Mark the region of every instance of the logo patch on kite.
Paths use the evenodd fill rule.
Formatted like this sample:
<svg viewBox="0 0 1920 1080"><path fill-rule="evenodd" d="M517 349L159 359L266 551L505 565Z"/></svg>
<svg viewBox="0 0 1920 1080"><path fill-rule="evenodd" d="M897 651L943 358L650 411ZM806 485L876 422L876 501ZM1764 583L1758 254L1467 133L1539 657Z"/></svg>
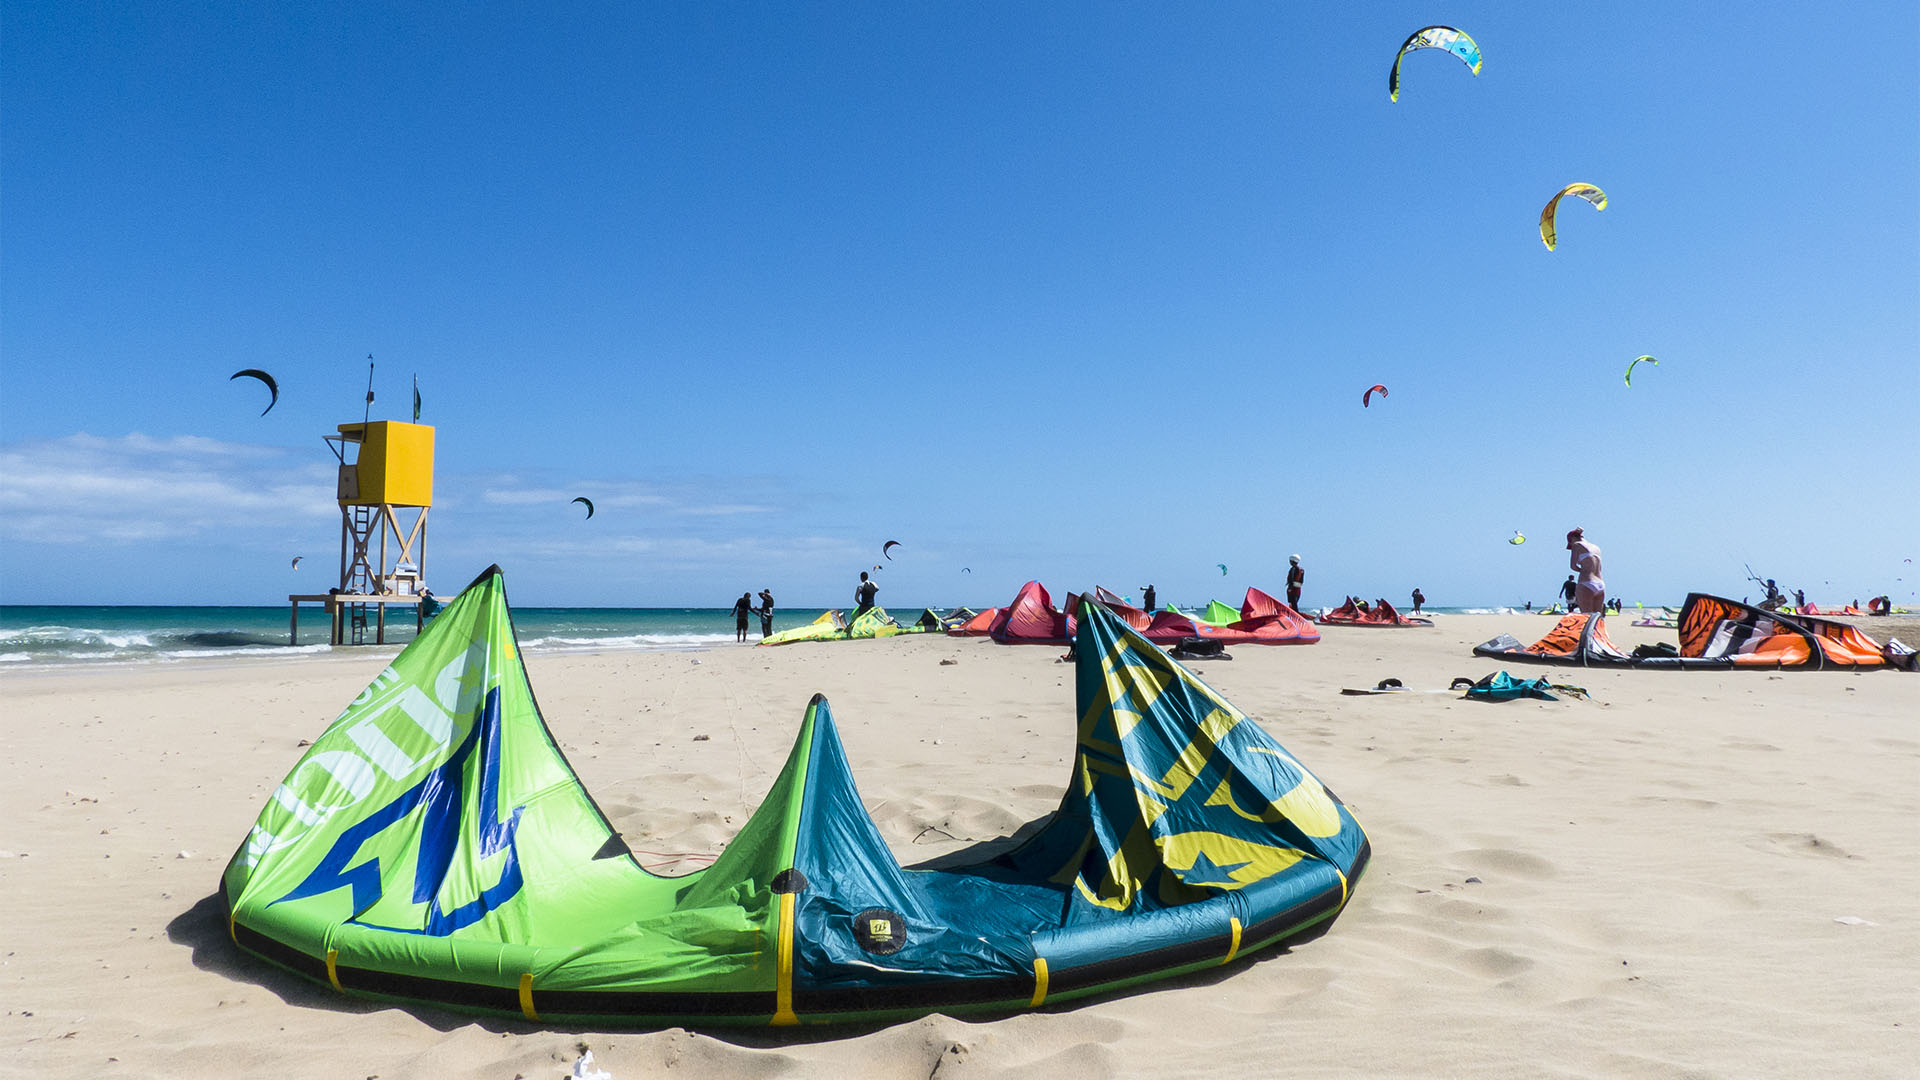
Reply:
<svg viewBox="0 0 1920 1080"><path fill-rule="evenodd" d="M858 913L854 918L854 932L856 940L865 951L878 955L890 955L900 950L906 943L906 926L901 916L887 909L869 908Z"/></svg>

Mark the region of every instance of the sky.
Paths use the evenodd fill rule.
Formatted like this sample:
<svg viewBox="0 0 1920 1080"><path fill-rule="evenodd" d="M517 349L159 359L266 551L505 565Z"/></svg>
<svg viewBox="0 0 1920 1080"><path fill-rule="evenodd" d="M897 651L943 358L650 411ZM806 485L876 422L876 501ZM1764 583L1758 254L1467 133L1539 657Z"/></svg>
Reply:
<svg viewBox="0 0 1920 1080"><path fill-rule="evenodd" d="M1747 568L1826 603L1920 590L1920 169L1920 11L1908 0L1833 5L1658 2L1543 8L1540 4L774 3L525 4L43 4L0 0L0 604L269 604L334 584L340 530L326 433L363 417L371 354L375 419L408 419L414 378L438 445L426 578L445 595L497 562L519 606L720 606L767 586L785 606L845 605L859 572L879 563L883 605L1002 604L1030 577L1059 593L1099 585L1188 604L1281 588L1289 553L1303 556L1309 605L1423 590L1432 605L1546 603L1567 574L1563 534L1577 524L1602 548L1612 597L1670 604L1692 591L1758 596ZM1433 49L1407 57L1397 104L1384 85L1396 51L1411 31L1441 21L1472 33L1485 56L1481 74ZM1563 202L1554 253L1536 232L1546 199L1575 180L1604 187L1609 207ZM231 373L270 370L281 392L268 414L263 385Z"/></svg>

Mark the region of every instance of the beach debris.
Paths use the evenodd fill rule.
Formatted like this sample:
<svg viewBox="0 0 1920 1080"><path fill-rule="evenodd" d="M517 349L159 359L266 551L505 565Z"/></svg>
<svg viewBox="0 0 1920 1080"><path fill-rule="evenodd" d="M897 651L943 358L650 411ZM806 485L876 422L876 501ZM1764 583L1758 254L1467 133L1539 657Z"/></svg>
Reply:
<svg viewBox="0 0 1920 1080"><path fill-rule="evenodd" d="M939 666L953 666L958 664L957 660L950 658L946 659L939 660Z"/></svg>
<svg viewBox="0 0 1920 1080"><path fill-rule="evenodd" d="M893 547L902 546L900 542L896 540L887 540L883 546L883 556L889 561L893 561L889 550Z"/></svg>
<svg viewBox="0 0 1920 1080"><path fill-rule="evenodd" d="M175 856L176 860L185 860L192 859L195 853L189 850L182 849Z"/></svg>
<svg viewBox="0 0 1920 1080"><path fill-rule="evenodd" d="M593 1063L593 1054L590 1049L584 1051L581 1057L574 1062L570 1080L612 1080L611 1074L607 1071L595 1067Z"/></svg>
<svg viewBox="0 0 1920 1080"><path fill-rule="evenodd" d="M585 497L576 497L570 502L584 504L586 508L586 519L590 519L594 514L595 510L593 502L589 499Z"/></svg>
<svg viewBox="0 0 1920 1080"><path fill-rule="evenodd" d="M1377 392L1384 398L1389 396L1388 388L1382 384L1375 384L1363 393L1363 407L1370 407L1370 399L1373 394Z"/></svg>
<svg viewBox="0 0 1920 1080"><path fill-rule="evenodd" d="M1635 366L1642 362L1649 362L1655 366L1659 366L1659 361L1651 355L1641 355L1631 362L1626 370L1624 378L1627 386L1631 387L1631 378Z"/></svg>
<svg viewBox="0 0 1920 1080"><path fill-rule="evenodd" d="M1484 883L1481 878L1474 876L1470 876L1466 878L1464 883L1469 884L1480 884Z"/></svg>
<svg viewBox="0 0 1920 1080"><path fill-rule="evenodd" d="M1390 101L1397 102L1401 62L1409 52L1425 49L1440 49L1452 54L1468 65L1475 77L1479 74L1482 66L1482 57L1476 42L1464 31L1444 25L1433 25L1418 30L1408 37L1396 55L1390 74Z"/></svg>
<svg viewBox="0 0 1920 1080"><path fill-rule="evenodd" d="M694 736L692 741L700 742L701 741L710 741L710 735L706 734L699 734Z"/></svg>
<svg viewBox="0 0 1920 1080"><path fill-rule="evenodd" d="M1851 926L1874 926L1878 924L1871 921L1855 916L1847 915L1835 917L1834 922L1839 924Z"/></svg>
<svg viewBox="0 0 1920 1080"><path fill-rule="evenodd" d="M297 741L296 746L303 747L309 746L312 744L310 739L303 738Z"/></svg>
<svg viewBox="0 0 1920 1080"><path fill-rule="evenodd" d="M1586 183L1574 183L1568 185L1552 197L1542 210L1539 221L1539 232L1543 243L1549 251L1555 250L1557 242L1556 223L1557 207L1563 197L1571 194L1590 203L1598 211L1605 211L1608 202L1606 194L1597 186Z"/></svg>
<svg viewBox="0 0 1920 1080"><path fill-rule="evenodd" d="M269 390L271 395L269 404L262 412L262 417L277 404L278 389L276 380L267 372L257 369L243 369L230 376L230 381L243 377L248 377L256 379L264 383Z"/></svg>

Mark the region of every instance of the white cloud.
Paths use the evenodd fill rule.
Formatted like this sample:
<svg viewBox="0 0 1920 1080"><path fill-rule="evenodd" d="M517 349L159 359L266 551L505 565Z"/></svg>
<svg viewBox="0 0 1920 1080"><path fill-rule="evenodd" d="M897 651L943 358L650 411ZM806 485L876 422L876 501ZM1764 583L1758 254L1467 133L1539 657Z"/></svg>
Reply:
<svg viewBox="0 0 1920 1080"><path fill-rule="evenodd" d="M481 497L484 502L499 505L533 505L554 502L569 502L572 497L563 492L550 489L528 489L508 490L493 488L483 490Z"/></svg>
<svg viewBox="0 0 1920 1080"><path fill-rule="evenodd" d="M157 438L137 433L115 438L81 434L52 440L0 446L0 539L43 543L126 543L247 530L267 530L310 525L312 520L336 515L333 466L321 464L289 464L286 449L225 442L196 436Z"/></svg>
<svg viewBox="0 0 1920 1080"><path fill-rule="evenodd" d="M667 513L686 516L715 517L774 512L772 507L750 502L708 502L704 498L715 493L716 483L683 483L666 485L644 485L629 481L580 480L564 488L550 484L523 485L517 476L491 477L483 483L480 498L483 503L501 506L521 506L570 503L575 497L583 496L592 500L598 510L638 507L654 508ZM677 495L664 493L662 487L683 489Z"/></svg>
<svg viewBox="0 0 1920 1080"><path fill-rule="evenodd" d="M707 566L774 560L785 562L822 557L857 558L860 546L844 539L813 536L745 537L734 538L660 537L622 535L602 538L524 540L516 546L521 553L530 557L598 562L612 557L629 558L642 557L657 563L681 566Z"/></svg>
<svg viewBox="0 0 1920 1080"><path fill-rule="evenodd" d="M673 508L675 513L691 516L727 516L766 513L772 512L770 507L747 504L720 504L707 506L689 506Z"/></svg>

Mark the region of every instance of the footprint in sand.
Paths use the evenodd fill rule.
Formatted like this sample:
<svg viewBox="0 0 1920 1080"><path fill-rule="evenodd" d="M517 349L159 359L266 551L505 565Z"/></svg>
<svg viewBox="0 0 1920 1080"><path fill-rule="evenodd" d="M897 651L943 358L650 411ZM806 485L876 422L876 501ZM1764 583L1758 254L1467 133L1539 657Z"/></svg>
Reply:
<svg viewBox="0 0 1920 1080"><path fill-rule="evenodd" d="M1849 859L1857 857L1849 852L1811 833L1772 833L1749 843L1750 847L1765 851L1773 851L1790 855Z"/></svg>
<svg viewBox="0 0 1920 1080"><path fill-rule="evenodd" d="M1635 803L1662 806L1676 806L1704 810L1716 808L1720 805L1717 801L1705 799L1684 797L1654 796L1636 796Z"/></svg>
<svg viewBox="0 0 1920 1080"><path fill-rule="evenodd" d="M1493 848L1464 850L1452 853L1450 858L1466 868L1468 873L1485 875L1491 878L1504 877L1515 877L1539 879L1557 877L1558 871L1556 864L1541 857L1509 849Z"/></svg>
<svg viewBox="0 0 1920 1080"><path fill-rule="evenodd" d="M1462 971L1494 979L1505 979L1519 974L1533 967L1535 963L1531 958L1501 948L1485 947L1466 951L1461 956L1457 965Z"/></svg>

